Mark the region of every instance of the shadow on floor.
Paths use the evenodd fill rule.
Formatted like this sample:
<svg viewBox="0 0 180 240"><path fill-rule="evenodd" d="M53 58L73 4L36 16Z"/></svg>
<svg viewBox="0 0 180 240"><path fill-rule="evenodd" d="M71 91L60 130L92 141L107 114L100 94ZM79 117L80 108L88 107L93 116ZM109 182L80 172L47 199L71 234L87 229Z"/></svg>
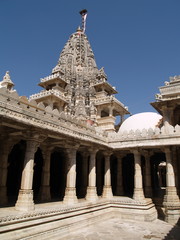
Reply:
<svg viewBox="0 0 180 240"><path fill-rule="evenodd" d="M166 236L166 237L162 239L165 240L180 240L180 217L177 223L170 231Z"/></svg>

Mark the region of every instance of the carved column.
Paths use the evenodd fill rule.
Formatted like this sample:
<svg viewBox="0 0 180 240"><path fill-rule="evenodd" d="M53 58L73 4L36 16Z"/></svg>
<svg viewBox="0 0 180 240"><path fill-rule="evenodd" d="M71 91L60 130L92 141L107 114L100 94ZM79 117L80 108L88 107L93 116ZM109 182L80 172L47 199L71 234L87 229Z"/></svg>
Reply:
<svg viewBox="0 0 180 240"><path fill-rule="evenodd" d="M124 193L123 187L123 183L122 168L122 155L119 155L117 158L117 182L116 195L118 196L122 196Z"/></svg>
<svg viewBox="0 0 180 240"><path fill-rule="evenodd" d="M134 199L139 201L140 200L144 200L145 197L144 196L142 180L141 162L141 155L138 150L134 150L133 152L134 156L135 175L134 176L134 192L133 197Z"/></svg>
<svg viewBox="0 0 180 240"><path fill-rule="evenodd" d="M105 198L110 198L114 195L112 194L111 181L110 166L110 159L111 153L106 153L105 155L104 153L105 159L105 169L104 184L102 197Z"/></svg>
<svg viewBox="0 0 180 240"><path fill-rule="evenodd" d="M40 199L43 200L49 200L51 199L50 188L50 166L51 154L52 148L49 148L47 147L42 150L43 157L43 161L42 178L42 182L40 192Z"/></svg>
<svg viewBox="0 0 180 240"><path fill-rule="evenodd" d="M34 163L34 156L36 151L39 144L36 139L30 139L32 140L27 140L26 151L24 162L24 166L22 174L21 183L21 188L19 191L18 199L15 206L16 210L29 211L34 210L33 192L32 188L33 180L33 175L34 169L33 171Z"/></svg>
<svg viewBox="0 0 180 240"><path fill-rule="evenodd" d="M109 116L113 116L113 107L111 106L109 106Z"/></svg>
<svg viewBox="0 0 180 240"><path fill-rule="evenodd" d="M165 220L168 222L172 223L176 223L178 220L180 216L180 203L175 184L175 178L174 171L172 163L172 153L170 149L171 148L165 148L164 153L165 151L166 159L166 195L165 193L163 204L165 208Z"/></svg>
<svg viewBox="0 0 180 240"><path fill-rule="evenodd" d="M68 167L67 179L65 193L64 199L64 203L68 204L72 204L77 203L76 188L75 189L76 183L76 156L77 150L76 148L72 148L70 149L66 149L66 150L68 157L67 161L68 161L67 167Z"/></svg>
<svg viewBox="0 0 180 240"><path fill-rule="evenodd" d="M2 148L0 163L0 204L6 204L8 202L7 193L7 189L6 184L7 178L8 156L10 152L12 146L12 142L6 142L1 146Z"/></svg>
<svg viewBox="0 0 180 240"><path fill-rule="evenodd" d="M147 152L145 155L144 153L145 161L145 183L144 181L145 185L145 196L151 198L152 196L152 191L151 176L151 167L150 160L150 156Z"/></svg>
<svg viewBox="0 0 180 240"><path fill-rule="evenodd" d="M86 197L86 200L92 201L96 201L98 199L96 187L96 154L98 150L92 150L91 152L90 150L90 155L89 168L89 172L88 185Z"/></svg>

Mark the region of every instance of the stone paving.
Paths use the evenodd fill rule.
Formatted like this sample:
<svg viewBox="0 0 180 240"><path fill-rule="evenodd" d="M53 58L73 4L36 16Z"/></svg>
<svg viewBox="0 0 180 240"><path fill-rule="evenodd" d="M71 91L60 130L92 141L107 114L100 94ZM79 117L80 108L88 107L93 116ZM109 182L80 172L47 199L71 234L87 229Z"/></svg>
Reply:
<svg viewBox="0 0 180 240"><path fill-rule="evenodd" d="M113 218L106 221L86 227L82 229L78 230L67 236L59 239L70 240L126 240L154 240L180 240L180 227L177 226L175 227L167 223L160 220L157 220L153 222L142 222L126 220L122 220L117 218Z"/></svg>

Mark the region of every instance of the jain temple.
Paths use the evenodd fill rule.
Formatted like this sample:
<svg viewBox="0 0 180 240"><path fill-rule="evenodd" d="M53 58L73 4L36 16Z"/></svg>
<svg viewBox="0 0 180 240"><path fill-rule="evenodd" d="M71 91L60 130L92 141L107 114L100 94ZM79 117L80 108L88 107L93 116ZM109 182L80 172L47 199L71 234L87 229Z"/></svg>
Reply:
<svg viewBox="0 0 180 240"><path fill-rule="evenodd" d="M0 207L0 239L57 239L48 237L52 234L65 234L70 231L115 216L125 220L128 219L151 222L159 218L169 223L176 224L180 217L180 76L171 77L163 86L159 87L159 92L151 104L157 112L145 112L126 117L129 113L127 107L114 96L118 92L110 83L103 68L97 67L93 51L85 33L85 20L86 10L81 11L82 19L82 27L70 36L61 53L58 61L48 76L41 78L39 84L42 90L28 97L19 96L8 70L0 83ZM120 123L116 125L116 117L120 118Z"/></svg>

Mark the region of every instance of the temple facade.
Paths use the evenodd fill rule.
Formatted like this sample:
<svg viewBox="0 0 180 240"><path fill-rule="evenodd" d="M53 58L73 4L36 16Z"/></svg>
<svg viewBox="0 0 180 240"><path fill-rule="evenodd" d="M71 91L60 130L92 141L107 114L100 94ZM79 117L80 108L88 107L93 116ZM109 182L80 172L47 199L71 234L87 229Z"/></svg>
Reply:
<svg viewBox="0 0 180 240"><path fill-rule="evenodd" d="M82 29L78 28L76 32L72 34L61 52L58 62L49 76L41 78L39 85L43 89L39 93L35 93L28 98L24 96L18 96L8 71L0 83L0 157L0 205L3 210L11 206L13 214L4 214L0 219L0 223L2 227L2 239L18 239L13 237L12 231L7 230L6 224L11 225L15 232L19 233L17 222L22 224L28 230L20 235L24 237L32 235L31 228L37 237L44 232L52 231L59 231L60 227L79 222L79 215L83 221L93 222L114 214L124 219L133 219L145 221L154 221L157 217L174 224L179 220L180 214L180 109L180 76L171 77L159 90L155 100L151 104L159 113L146 113L136 114L125 119L125 115L129 114L127 107L114 96L118 92L108 81L103 67L98 70L94 55L87 37ZM40 219L35 229L34 225L36 219ZM116 125L117 116L121 121ZM37 206L42 206L41 210Z"/></svg>

